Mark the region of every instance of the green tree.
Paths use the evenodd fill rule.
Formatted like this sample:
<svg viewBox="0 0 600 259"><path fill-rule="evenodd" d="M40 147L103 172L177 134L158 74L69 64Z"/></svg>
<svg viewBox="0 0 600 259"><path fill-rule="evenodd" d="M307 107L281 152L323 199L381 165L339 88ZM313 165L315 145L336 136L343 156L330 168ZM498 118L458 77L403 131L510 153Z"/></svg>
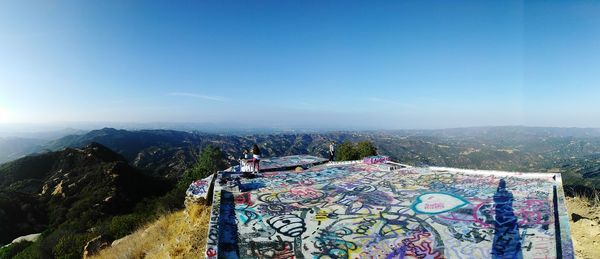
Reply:
<svg viewBox="0 0 600 259"><path fill-rule="evenodd" d="M223 152L217 147L211 146L213 145L209 145L203 149L199 157L197 162L194 167L190 170L186 172L182 180L179 184L182 188L187 188L193 181L204 178L214 173L227 167L225 160L225 156Z"/></svg>
<svg viewBox="0 0 600 259"><path fill-rule="evenodd" d="M69 259L76 259L81 258L82 252L83 254L83 249L86 243L86 235L74 234L72 235L65 235L60 238L55 246L54 245L53 252L54 258Z"/></svg>
<svg viewBox="0 0 600 259"><path fill-rule="evenodd" d="M348 141L346 141L342 143L342 144L338 146L336 150L335 159L336 161L340 161L357 160L358 158L358 154L356 151L355 145Z"/></svg>
<svg viewBox="0 0 600 259"><path fill-rule="evenodd" d="M358 159L365 158L363 157L373 156L377 155L377 149L373 144L372 142L368 141L361 141L356 144L356 152L358 155Z"/></svg>
<svg viewBox="0 0 600 259"><path fill-rule="evenodd" d="M14 258L17 254L33 244L32 242L26 241L22 241L17 243L8 245L4 247L0 248L0 258Z"/></svg>

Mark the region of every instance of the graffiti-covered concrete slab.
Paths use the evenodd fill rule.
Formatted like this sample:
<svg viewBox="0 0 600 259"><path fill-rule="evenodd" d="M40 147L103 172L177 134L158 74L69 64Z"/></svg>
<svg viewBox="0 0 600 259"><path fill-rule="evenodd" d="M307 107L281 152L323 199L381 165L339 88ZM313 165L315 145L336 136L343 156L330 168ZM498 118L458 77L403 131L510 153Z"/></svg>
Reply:
<svg viewBox="0 0 600 259"><path fill-rule="evenodd" d="M324 163L329 160L323 158L314 156L306 155L293 155L291 156L275 157L265 158L260 161L260 167L261 171L265 171L286 170L292 169L296 167L308 167ZM241 171L250 171L251 164L249 161L245 166L249 168L242 168Z"/></svg>
<svg viewBox="0 0 600 259"><path fill-rule="evenodd" d="M295 156L271 157L262 159L258 168L262 171L274 171L291 170L297 167L306 168L317 165L322 164L328 161L327 159L320 157L305 155L293 155ZM226 171L252 172L257 168L254 167L252 158L247 160L240 160L240 165L231 168Z"/></svg>
<svg viewBox="0 0 600 259"><path fill-rule="evenodd" d="M206 257L272 258L560 258L574 258L560 174L527 174L485 171L474 171L446 168L397 168L361 163L343 164L327 164L313 167L300 173L288 171L266 173L260 178L233 181L217 188ZM246 188L228 188L233 185L242 185Z"/></svg>

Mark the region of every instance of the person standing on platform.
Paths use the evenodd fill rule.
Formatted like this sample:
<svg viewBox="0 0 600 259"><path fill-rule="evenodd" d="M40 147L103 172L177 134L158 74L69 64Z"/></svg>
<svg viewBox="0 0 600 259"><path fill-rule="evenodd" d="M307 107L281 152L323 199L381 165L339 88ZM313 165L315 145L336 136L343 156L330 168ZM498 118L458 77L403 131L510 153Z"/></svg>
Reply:
<svg viewBox="0 0 600 259"><path fill-rule="evenodd" d="M260 170L260 166L261 152L257 144L254 144L252 148L253 164L253 171L255 172L259 172Z"/></svg>
<svg viewBox="0 0 600 259"><path fill-rule="evenodd" d="M333 161L335 156L335 142L332 141L329 146L329 161Z"/></svg>

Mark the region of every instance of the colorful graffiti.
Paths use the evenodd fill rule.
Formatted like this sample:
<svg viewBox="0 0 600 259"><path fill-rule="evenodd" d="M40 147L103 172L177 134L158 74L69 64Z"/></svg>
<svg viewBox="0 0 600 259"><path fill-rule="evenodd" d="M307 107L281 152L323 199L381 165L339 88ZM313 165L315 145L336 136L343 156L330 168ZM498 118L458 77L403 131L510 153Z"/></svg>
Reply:
<svg viewBox="0 0 600 259"><path fill-rule="evenodd" d="M212 180L213 175L211 175L206 178L192 182L186 191L186 197L191 200L198 201L202 199L206 199L207 197L209 186Z"/></svg>
<svg viewBox="0 0 600 259"><path fill-rule="evenodd" d="M388 156L383 156L379 155L377 156L372 156L366 157L363 159L363 163L368 164L379 164L384 163L391 160L390 159Z"/></svg>
<svg viewBox="0 0 600 259"><path fill-rule="evenodd" d="M260 167L261 171L289 170L297 167L306 168L327 162L328 160L323 158L314 156L306 155L292 155L294 156L274 157L261 159L260 163ZM251 160L246 161L242 160L238 168L242 172L249 172L254 171L253 169Z"/></svg>
<svg viewBox="0 0 600 259"><path fill-rule="evenodd" d="M233 245L227 242L227 257L252 258L513 258L574 258L560 177L553 178L554 174L527 174L473 171L453 169L409 168L382 170L380 166L361 163L317 165L300 173L291 171L265 173L262 177L251 179L239 179L240 185L257 186L243 191L223 185L223 190L231 191L230 204L224 205L221 197L221 221L225 221L229 227L217 226L220 234L236 240L237 252L230 249ZM210 244L211 256L224 249ZM231 220L222 218L224 213L235 217L235 229ZM234 213L224 212L224 208L234 208ZM553 192L554 188L559 188L559 192ZM226 257L219 252L219 257Z"/></svg>
<svg viewBox="0 0 600 259"><path fill-rule="evenodd" d="M415 201L411 207L416 213L425 214L438 214L448 212L456 209L468 204L469 202L460 197L455 196L451 194L441 193L426 193L417 197Z"/></svg>

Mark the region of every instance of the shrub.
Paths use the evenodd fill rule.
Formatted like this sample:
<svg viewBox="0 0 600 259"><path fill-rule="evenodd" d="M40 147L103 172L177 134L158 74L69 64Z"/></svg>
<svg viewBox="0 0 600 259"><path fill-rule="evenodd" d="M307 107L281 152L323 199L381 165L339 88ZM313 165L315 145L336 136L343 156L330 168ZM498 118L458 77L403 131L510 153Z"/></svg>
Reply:
<svg viewBox="0 0 600 259"><path fill-rule="evenodd" d="M352 142L346 141L339 145L339 146L336 151L335 158L336 161L342 161L355 160L359 159L358 156L358 152L357 154L355 146Z"/></svg>
<svg viewBox="0 0 600 259"><path fill-rule="evenodd" d="M367 141L361 141L356 144L356 152L358 156L358 159L365 158L363 157L373 156L377 155L377 148L371 142Z"/></svg>
<svg viewBox="0 0 600 259"><path fill-rule="evenodd" d="M205 148L204 148L195 165L192 169L186 172L182 180L178 183L177 188L178 192L179 191L183 190L183 193L191 183L196 180L205 178L210 175L218 171L226 168L225 155L219 148L209 145Z"/></svg>
<svg viewBox="0 0 600 259"><path fill-rule="evenodd" d="M377 150L375 146L371 142L367 141L362 141L355 144L348 141L344 141L337 149L335 159L337 161L359 160L365 157L377 155Z"/></svg>
<svg viewBox="0 0 600 259"><path fill-rule="evenodd" d="M25 249L33 244L33 242L24 241L13 244L11 244L5 247L0 248L0 258L12 258Z"/></svg>
<svg viewBox="0 0 600 259"><path fill-rule="evenodd" d="M109 234L115 238L120 238L129 234L145 221L145 217L143 215L135 214L128 214L124 215L116 216L112 218L109 227Z"/></svg>
<svg viewBox="0 0 600 259"><path fill-rule="evenodd" d="M88 236L84 234L74 234L62 236L52 250L53 254L55 258L72 259L76 259L80 258L83 252L83 249L87 241Z"/></svg>

